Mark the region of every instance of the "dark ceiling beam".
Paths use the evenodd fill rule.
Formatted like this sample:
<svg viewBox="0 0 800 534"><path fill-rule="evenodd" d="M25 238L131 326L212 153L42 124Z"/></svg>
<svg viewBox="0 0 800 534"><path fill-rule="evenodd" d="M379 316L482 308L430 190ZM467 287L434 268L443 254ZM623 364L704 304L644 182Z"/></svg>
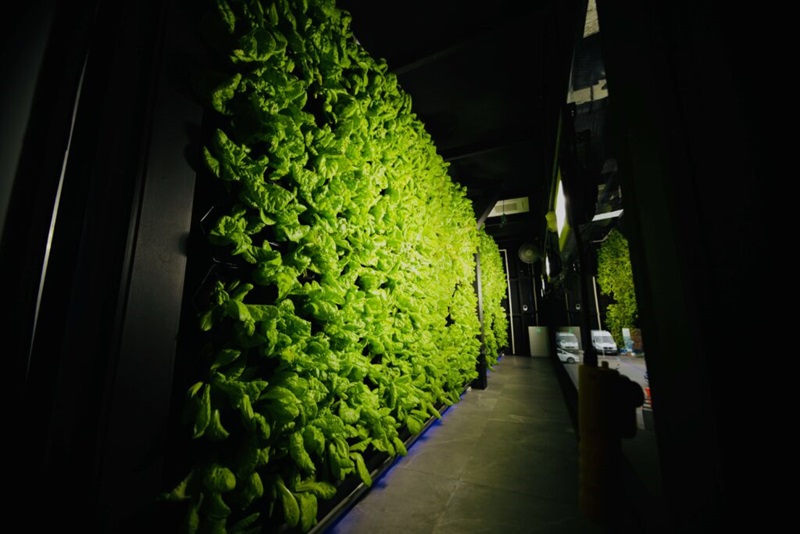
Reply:
<svg viewBox="0 0 800 534"><path fill-rule="evenodd" d="M470 28L465 26L460 28L466 37L458 41L454 40L449 43L441 43L435 50L425 51L418 51L418 59L406 63L397 67L391 68L390 71L399 76L437 62L464 51L481 43L504 42L510 34L522 31L530 31L530 24L536 21L536 18L527 18L540 16L545 10L539 6L526 13L515 13L513 17L500 19L489 23L491 25L480 28Z"/></svg>
<svg viewBox="0 0 800 534"><path fill-rule="evenodd" d="M438 62L462 51L467 48L469 41L465 41L447 47L438 51L425 55L419 59L396 68L390 70L390 71L399 76L430 64Z"/></svg>
<svg viewBox="0 0 800 534"><path fill-rule="evenodd" d="M473 203L473 208L477 216L477 227L481 229L492 210L494 206L501 197L504 191L502 187L499 187L491 197L481 206L476 206L477 200Z"/></svg>
<svg viewBox="0 0 800 534"><path fill-rule="evenodd" d="M483 141L460 146L455 148L438 150L440 154L445 161L456 161L462 159L478 156L493 152L507 149L517 147L524 144L535 143L539 139L535 136L530 136L529 132L522 136L506 136L488 141Z"/></svg>

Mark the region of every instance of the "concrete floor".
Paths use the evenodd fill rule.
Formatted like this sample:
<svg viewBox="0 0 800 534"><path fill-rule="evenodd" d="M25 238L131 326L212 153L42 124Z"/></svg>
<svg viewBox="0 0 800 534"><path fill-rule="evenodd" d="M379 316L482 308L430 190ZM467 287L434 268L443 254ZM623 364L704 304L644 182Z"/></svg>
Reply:
<svg viewBox="0 0 800 534"><path fill-rule="evenodd" d="M631 518L615 519L613 528L590 521L582 514L579 505L579 452L576 431L556 373L556 363L547 358L507 355L489 372L487 389L470 389L463 394L461 402L447 409L410 447L407 456L397 459L352 506L322 530L327 534L494 534L533 533L566 534L633 532L642 531Z"/></svg>

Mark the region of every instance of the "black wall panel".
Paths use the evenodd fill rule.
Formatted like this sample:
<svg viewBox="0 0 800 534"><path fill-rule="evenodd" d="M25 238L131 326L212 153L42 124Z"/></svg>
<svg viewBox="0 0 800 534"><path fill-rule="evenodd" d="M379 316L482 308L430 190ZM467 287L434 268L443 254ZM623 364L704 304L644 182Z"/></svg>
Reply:
<svg viewBox="0 0 800 534"><path fill-rule="evenodd" d="M191 217L194 177L186 156L192 130L201 122L200 108L193 104L179 74L197 47L186 27L190 16L173 4L154 0L129 4L97 1L50 3L46 13L52 23L47 31L10 33L22 54L35 42L42 59L31 65L36 82L12 186L8 190L8 214L4 222L2 247L3 273L18 311L6 335L14 401L9 428L15 428L11 456L22 474L13 492L20 497L19 512L44 532L78 528L101 532L142 531L136 526L159 491L164 426L170 408L173 362L181 307L187 238ZM3 92L4 106L14 93Z"/></svg>

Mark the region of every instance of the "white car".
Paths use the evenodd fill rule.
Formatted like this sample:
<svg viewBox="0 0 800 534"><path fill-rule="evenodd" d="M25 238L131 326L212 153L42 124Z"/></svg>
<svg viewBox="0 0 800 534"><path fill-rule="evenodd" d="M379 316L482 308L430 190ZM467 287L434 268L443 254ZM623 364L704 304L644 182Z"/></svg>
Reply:
<svg viewBox="0 0 800 534"><path fill-rule="evenodd" d="M580 359L579 354L567 351L557 347L557 355L560 361L564 363L570 363L568 364L577 363Z"/></svg>

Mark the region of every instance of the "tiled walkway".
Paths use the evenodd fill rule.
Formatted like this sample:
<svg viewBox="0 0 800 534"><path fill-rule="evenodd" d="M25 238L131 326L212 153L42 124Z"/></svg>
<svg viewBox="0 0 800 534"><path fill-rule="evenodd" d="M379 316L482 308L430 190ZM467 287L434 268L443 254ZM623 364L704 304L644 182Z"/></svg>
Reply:
<svg viewBox="0 0 800 534"><path fill-rule="evenodd" d="M578 509L579 455L575 429L556 374L555 364L548 359L505 355L489 373L487 389L465 391L460 402L446 410L409 449L407 456L399 458L337 522L325 526L325 534L530 534L534 533L565 534L601 533L607 531L587 521Z"/></svg>

